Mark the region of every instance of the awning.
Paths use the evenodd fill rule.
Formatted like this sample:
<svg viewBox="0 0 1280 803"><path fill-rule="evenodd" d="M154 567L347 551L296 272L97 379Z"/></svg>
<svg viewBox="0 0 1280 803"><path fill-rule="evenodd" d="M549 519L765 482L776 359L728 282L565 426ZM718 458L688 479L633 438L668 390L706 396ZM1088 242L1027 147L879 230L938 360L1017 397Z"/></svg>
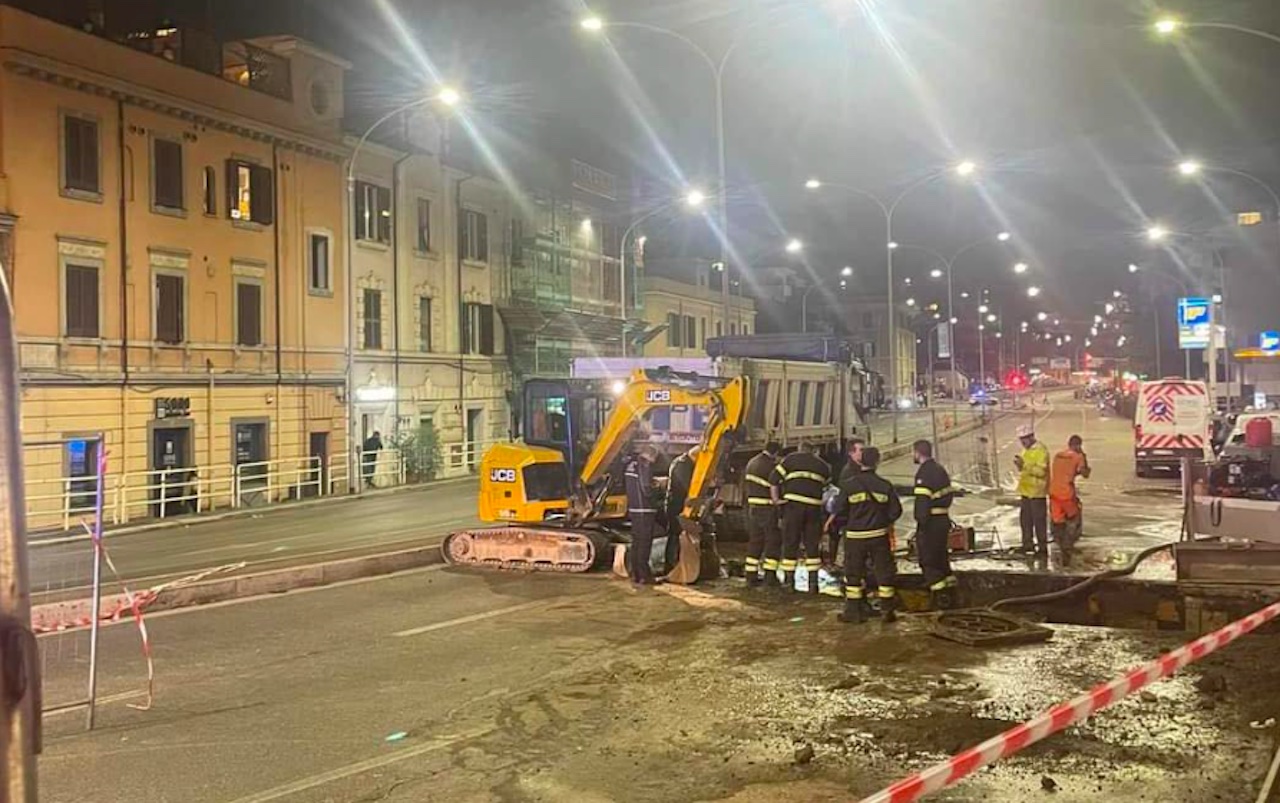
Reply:
<svg viewBox="0 0 1280 803"><path fill-rule="evenodd" d="M569 310L552 310L531 306L500 306L498 310L505 326L516 336L531 335L573 341L585 340L600 343L617 343L621 341L623 324L622 319Z"/></svg>

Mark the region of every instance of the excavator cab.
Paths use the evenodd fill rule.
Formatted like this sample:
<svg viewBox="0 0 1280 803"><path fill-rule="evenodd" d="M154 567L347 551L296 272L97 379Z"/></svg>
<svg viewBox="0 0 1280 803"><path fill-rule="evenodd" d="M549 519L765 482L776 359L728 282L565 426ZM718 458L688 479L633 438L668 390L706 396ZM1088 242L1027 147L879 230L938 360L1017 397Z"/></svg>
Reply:
<svg viewBox="0 0 1280 803"><path fill-rule="evenodd" d="M480 480L480 517L482 521L532 523L560 519L567 514L582 469L614 406L614 396L608 384L599 380L567 379L529 379L524 385L520 420L523 437L520 441L495 445L484 455ZM607 519L625 516L625 501L621 497L620 472L613 472L614 477L601 515Z"/></svg>

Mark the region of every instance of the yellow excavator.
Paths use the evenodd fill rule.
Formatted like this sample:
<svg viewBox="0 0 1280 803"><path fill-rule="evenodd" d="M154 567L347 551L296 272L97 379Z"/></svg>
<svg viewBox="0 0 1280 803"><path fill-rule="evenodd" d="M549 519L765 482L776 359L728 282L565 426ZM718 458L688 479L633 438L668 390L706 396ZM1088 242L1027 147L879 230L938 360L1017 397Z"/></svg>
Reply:
<svg viewBox="0 0 1280 803"><path fill-rule="evenodd" d="M700 406L709 410L686 501L680 515L681 535L680 560L669 579L688 583L718 566L702 566L702 532L714 502L716 484L723 478L732 449L743 433L750 397L748 377L719 378L661 368L635 371L627 382L534 379L525 382L522 413L523 439L490 447L483 457L480 476L479 519L503 525L451 533L442 544L443 557L450 564L539 571L583 572L612 559L611 545L625 542L626 501L621 479L621 464L636 437L644 433L647 416L656 410Z"/></svg>

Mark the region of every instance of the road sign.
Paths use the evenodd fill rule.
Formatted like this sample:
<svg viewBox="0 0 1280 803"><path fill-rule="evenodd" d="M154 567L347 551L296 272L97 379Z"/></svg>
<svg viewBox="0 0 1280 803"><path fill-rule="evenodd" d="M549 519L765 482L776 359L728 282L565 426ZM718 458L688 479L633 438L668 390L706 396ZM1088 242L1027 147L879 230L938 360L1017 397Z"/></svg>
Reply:
<svg viewBox="0 0 1280 803"><path fill-rule="evenodd" d="M1280 351L1280 332L1272 331L1265 331L1260 333L1259 340L1259 349L1265 352L1275 352Z"/></svg>
<svg viewBox="0 0 1280 803"><path fill-rule="evenodd" d="M937 334L937 359L949 359L951 356L950 331L950 324L946 322L938 324L936 328Z"/></svg>
<svg viewBox="0 0 1280 803"><path fill-rule="evenodd" d="M1183 349L1206 349L1210 346L1211 326L1211 303L1209 299L1200 297L1179 298L1177 310L1179 333L1179 346Z"/></svg>

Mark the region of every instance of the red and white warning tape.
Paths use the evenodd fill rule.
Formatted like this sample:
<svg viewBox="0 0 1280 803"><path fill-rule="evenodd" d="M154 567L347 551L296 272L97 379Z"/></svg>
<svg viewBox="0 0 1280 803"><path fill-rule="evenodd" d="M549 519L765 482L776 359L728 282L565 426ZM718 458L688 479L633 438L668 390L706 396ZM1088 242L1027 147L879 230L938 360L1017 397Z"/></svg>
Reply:
<svg viewBox="0 0 1280 803"><path fill-rule="evenodd" d="M862 803L907 803L955 784L978 769L1017 752L1024 748L1085 719L1125 697L1232 642L1241 636L1280 616L1280 602L1276 602L1201 638L1180 647L1109 682L1098 685L1084 695L1053 707L1036 717L928 769L904 779L877 793L863 799Z"/></svg>

